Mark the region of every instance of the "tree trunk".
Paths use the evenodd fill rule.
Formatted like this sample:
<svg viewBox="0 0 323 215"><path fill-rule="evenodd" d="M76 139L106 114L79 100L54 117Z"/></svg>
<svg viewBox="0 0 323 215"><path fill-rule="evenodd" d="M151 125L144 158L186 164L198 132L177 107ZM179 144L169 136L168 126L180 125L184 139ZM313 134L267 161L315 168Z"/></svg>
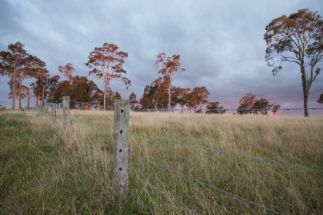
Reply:
<svg viewBox="0 0 323 215"><path fill-rule="evenodd" d="M308 91L305 95L304 93L304 115L305 117L309 117L308 104Z"/></svg>
<svg viewBox="0 0 323 215"><path fill-rule="evenodd" d="M18 98L18 107L20 111L22 108L22 100L21 93L19 93Z"/></svg>
<svg viewBox="0 0 323 215"><path fill-rule="evenodd" d="M107 94L108 84L108 69L107 69L104 80L104 105L103 103L104 107L104 111L108 110L107 109L107 104L108 106L107 101L107 96L108 92Z"/></svg>
<svg viewBox="0 0 323 215"><path fill-rule="evenodd" d="M38 103L39 99L38 96L36 96L36 107L40 106L39 105Z"/></svg>
<svg viewBox="0 0 323 215"><path fill-rule="evenodd" d="M308 106L308 97L309 91L307 82L306 78L305 69L303 65L302 64L301 69L302 86L303 90L304 106L304 115L305 117L309 117Z"/></svg>
<svg viewBox="0 0 323 215"><path fill-rule="evenodd" d="M44 107L45 93L45 86L43 86L42 99L42 106Z"/></svg>
<svg viewBox="0 0 323 215"><path fill-rule="evenodd" d="M30 95L28 95L27 100L27 109L30 109L30 99L31 99Z"/></svg>
<svg viewBox="0 0 323 215"><path fill-rule="evenodd" d="M104 95L103 101L104 99L103 103L104 102L103 106L105 106L103 108L105 112L106 108L106 87L104 90L104 94L103 97Z"/></svg>
<svg viewBox="0 0 323 215"><path fill-rule="evenodd" d="M16 74L16 69L14 69L13 74L12 84L11 82L12 86L12 108L14 111L15 107L15 101L16 97L15 99L16 93L16 88L15 84Z"/></svg>
<svg viewBox="0 0 323 215"><path fill-rule="evenodd" d="M21 110L22 110L22 88L21 90L22 85L20 82L18 90L18 109Z"/></svg>
<svg viewBox="0 0 323 215"><path fill-rule="evenodd" d="M171 84L170 82L168 89L168 112L171 112Z"/></svg>

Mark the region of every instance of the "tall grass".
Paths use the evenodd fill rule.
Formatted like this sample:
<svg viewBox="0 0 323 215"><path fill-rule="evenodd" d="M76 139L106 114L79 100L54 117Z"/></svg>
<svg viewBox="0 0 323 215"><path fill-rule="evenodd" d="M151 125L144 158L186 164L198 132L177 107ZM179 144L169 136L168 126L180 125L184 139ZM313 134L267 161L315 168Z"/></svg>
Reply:
<svg viewBox="0 0 323 215"><path fill-rule="evenodd" d="M61 129L61 115L55 126L51 125L46 118L38 118L33 114L1 113L1 161L0 204L2 213L12 212L57 213L166 214L182 213L189 214L268 214L275 213L298 214L320 214L323 209L323 118L247 116L224 116L197 114L165 113L130 113L129 148L129 193L126 199L120 201L114 197L111 185L111 173L113 145L113 112L96 112L72 111L72 127L68 132ZM15 161L16 157L27 156L34 162L28 165L23 160ZM21 162L21 166L14 166L14 162ZM17 150L15 145L26 148ZM14 180L9 179L14 174Z"/></svg>

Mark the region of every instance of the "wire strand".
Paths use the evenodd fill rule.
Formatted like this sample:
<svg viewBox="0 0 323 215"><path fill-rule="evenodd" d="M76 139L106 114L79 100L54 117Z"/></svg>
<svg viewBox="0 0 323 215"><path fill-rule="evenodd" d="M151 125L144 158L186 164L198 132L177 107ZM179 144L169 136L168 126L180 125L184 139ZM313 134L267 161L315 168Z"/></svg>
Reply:
<svg viewBox="0 0 323 215"><path fill-rule="evenodd" d="M155 167L159 167L158 166L163 169L165 169L172 174L175 175L183 177L190 181L196 182L201 185L208 187L218 192L219 193L227 196L237 200L246 204L250 207L250 205L257 206L255 207L261 208L273 214L282 214L284 213L280 213L275 210L270 208L264 204L263 203L255 202L245 198L239 196L235 194L229 192L223 189L202 181L199 179L195 177L186 175L186 174L176 172L172 170L166 166L165 165L161 166L162 165L157 165L153 162L149 161L150 160L139 158L138 156L139 159L152 165Z"/></svg>

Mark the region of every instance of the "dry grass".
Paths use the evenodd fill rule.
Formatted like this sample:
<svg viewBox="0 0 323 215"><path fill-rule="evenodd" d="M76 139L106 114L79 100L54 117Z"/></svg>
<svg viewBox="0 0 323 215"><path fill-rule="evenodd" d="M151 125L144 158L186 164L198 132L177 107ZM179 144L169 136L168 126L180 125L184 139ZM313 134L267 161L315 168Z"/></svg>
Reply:
<svg viewBox="0 0 323 215"><path fill-rule="evenodd" d="M113 197L111 187L111 166L113 143L113 113L72 111L73 127L68 133L60 128L61 118L53 128L48 128L48 120L35 117L32 112L26 116L32 125L31 129L37 134L46 128L54 133L48 144L56 145L61 136L65 142L59 147L54 169L43 168L38 180L36 191L42 193L33 201L25 201L34 207L37 212L43 211L55 213L66 212L77 213L172 214L176 213L195 214L268 214L274 213L297 214L320 214L323 209L323 196L322 191L323 179L323 118L244 116L224 116L197 114L165 113L131 113L129 137L130 149L129 171L130 179L130 189L127 199L120 202ZM31 211L30 207L23 206L19 211ZM12 202L15 196L10 196L4 200ZM37 201L44 197L43 205ZM49 193L57 193L51 199ZM62 207L53 207L58 204Z"/></svg>

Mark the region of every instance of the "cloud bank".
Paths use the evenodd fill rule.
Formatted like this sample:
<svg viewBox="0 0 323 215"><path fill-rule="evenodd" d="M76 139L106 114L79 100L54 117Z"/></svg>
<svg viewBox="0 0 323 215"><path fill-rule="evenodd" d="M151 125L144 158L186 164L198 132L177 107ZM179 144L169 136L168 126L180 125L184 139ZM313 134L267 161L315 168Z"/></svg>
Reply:
<svg viewBox="0 0 323 215"><path fill-rule="evenodd" d="M77 75L88 75L88 69L84 64L93 48L101 45L105 42L117 43L122 50L128 52L129 56L125 65L128 72L128 78L132 81L132 85L127 91L120 82L112 81L111 88L120 92L124 96L128 96L133 90L139 98L143 92L143 88L157 78L158 72L154 64L157 53L163 51L168 54L179 53L182 58L182 64L186 71L175 75L174 80L174 85L186 87L205 86L211 91L210 100L218 100L227 108L237 107L239 99L247 92L255 93L259 97L264 97L283 106L302 106L302 93L300 76L297 67L288 64L277 76L273 76L264 59L266 45L263 37L265 27L272 19L282 15L287 15L302 8L316 10L323 16L323 3L319 0L282 0L261 1L257 0L235 1L221 1L207 0L201 1L185 0L176 0L102 1L95 0L91 1L61 0L52 1L32 0L27 1L15 0L5 0L0 2L0 50L4 50L10 42L22 41L28 51L45 61L51 74L57 74L59 65L71 63L75 66ZM323 75L320 75L312 87L310 99L311 106L319 106L316 101L320 93L323 93ZM7 79L0 76L0 104L9 105ZM92 76L91 77L102 89L103 81Z"/></svg>

